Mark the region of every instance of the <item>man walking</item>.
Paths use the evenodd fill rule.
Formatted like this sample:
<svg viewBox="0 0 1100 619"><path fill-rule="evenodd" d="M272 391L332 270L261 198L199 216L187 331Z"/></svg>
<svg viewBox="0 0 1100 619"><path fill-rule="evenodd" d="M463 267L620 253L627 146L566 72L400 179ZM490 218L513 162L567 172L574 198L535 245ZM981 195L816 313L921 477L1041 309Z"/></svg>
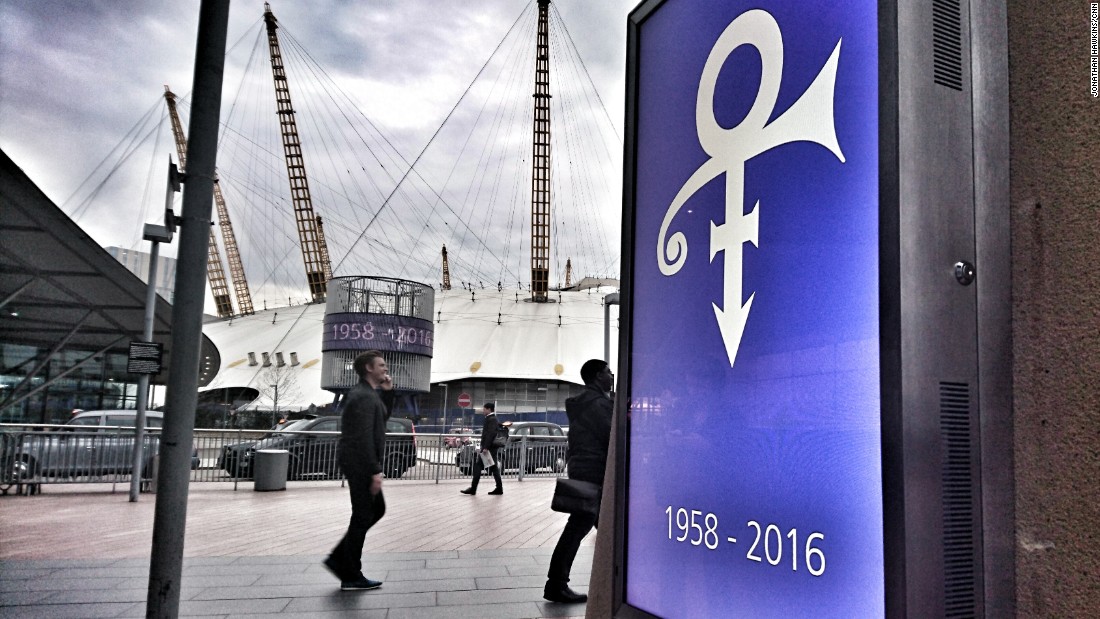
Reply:
<svg viewBox="0 0 1100 619"><path fill-rule="evenodd" d="M352 365L361 381L347 393L342 403L341 434L338 445L339 463L348 483L352 508L352 514L347 532L323 563L341 582L341 590L362 590L379 588L383 582L366 578L362 572L361 556L366 533L385 514L385 504L382 492L386 422L390 414L395 397L392 380L380 352L373 350L360 354Z"/></svg>
<svg viewBox="0 0 1100 619"><path fill-rule="evenodd" d="M613 407L610 393L613 389L614 377L607 363L598 359L591 359L582 365L580 372L585 388L580 394L566 400L566 410L569 421L568 446L568 477L602 485L609 451ZM582 540L596 524L597 516L593 514L571 513L553 552L544 589L544 598L552 602L579 603L587 601L587 595L575 592L568 585L571 568Z"/></svg>
<svg viewBox="0 0 1100 619"><path fill-rule="evenodd" d="M500 425L495 414L495 403L489 402L482 407L485 418L481 434L480 453L490 455L494 463L491 468L496 484L496 488L487 494L494 495L503 495L502 481L498 457L499 447L494 444ZM475 495L484 466L482 456L478 456L474 461L472 485L468 488L460 492L464 494Z"/></svg>

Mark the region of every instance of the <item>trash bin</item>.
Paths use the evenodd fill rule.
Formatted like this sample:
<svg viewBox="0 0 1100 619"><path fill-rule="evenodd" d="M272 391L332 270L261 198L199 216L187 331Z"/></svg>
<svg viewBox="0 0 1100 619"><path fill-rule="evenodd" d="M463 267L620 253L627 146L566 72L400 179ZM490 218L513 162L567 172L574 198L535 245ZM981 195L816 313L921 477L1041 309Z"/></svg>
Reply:
<svg viewBox="0 0 1100 619"><path fill-rule="evenodd" d="M289 458L288 450L270 449L263 449L255 452L254 461L254 491L268 491L285 490L286 486Z"/></svg>

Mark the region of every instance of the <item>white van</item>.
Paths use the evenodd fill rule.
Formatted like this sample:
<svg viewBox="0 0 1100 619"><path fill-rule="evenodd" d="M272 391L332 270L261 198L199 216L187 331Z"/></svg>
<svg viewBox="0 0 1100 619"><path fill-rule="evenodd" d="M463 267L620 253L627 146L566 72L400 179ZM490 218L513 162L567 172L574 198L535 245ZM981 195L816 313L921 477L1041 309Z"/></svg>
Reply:
<svg viewBox="0 0 1100 619"><path fill-rule="evenodd" d="M125 427L135 427L137 410L101 410L99 411L86 411L78 413L66 422L66 426L102 426ZM161 428L163 424L163 413L159 411L146 411L145 428Z"/></svg>
<svg viewBox="0 0 1100 619"><path fill-rule="evenodd" d="M96 477L111 474L130 474L132 463L137 410L103 410L82 412L75 415L58 430L46 432L27 432L22 434L20 444L14 455L13 470L16 477L26 479L40 476L73 478ZM143 478L151 477L153 460L159 450L159 432L145 435L144 446ZM163 411L147 411L145 428L157 430L163 426ZM197 469L200 463L197 451L192 449L191 470Z"/></svg>

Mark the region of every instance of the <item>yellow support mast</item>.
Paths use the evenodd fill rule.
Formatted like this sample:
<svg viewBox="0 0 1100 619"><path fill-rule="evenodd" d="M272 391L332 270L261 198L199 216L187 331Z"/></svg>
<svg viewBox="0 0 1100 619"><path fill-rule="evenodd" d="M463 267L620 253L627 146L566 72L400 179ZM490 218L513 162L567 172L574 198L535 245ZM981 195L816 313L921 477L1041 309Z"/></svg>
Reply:
<svg viewBox="0 0 1100 619"><path fill-rule="evenodd" d="M232 317L233 309L228 288L224 274L216 235L212 226L209 234L208 251L207 274L218 316L222 318ZM186 160L187 142L176 108L175 97L166 84L164 96L168 106L170 120L175 140L180 169L186 174L187 158ZM215 180L215 193L221 193Z"/></svg>
<svg viewBox="0 0 1100 619"><path fill-rule="evenodd" d="M442 279L441 290L451 290L451 283L448 257L445 243L442 248Z"/></svg>
<svg viewBox="0 0 1100 619"><path fill-rule="evenodd" d="M536 302L547 302L550 260L550 111L548 21L548 9L550 0L538 0L538 24L536 48L536 62L534 104L532 192L531 223L532 227L531 254L531 299Z"/></svg>
<svg viewBox="0 0 1100 619"><path fill-rule="evenodd" d="M232 281L240 315L249 315L254 314L254 309L238 246L228 212L220 187L219 178L214 178L214 198L219 218L219 223L221 230Z"/></svg>
<svg viewBox="0 0 1100 619"><path fill-rule="evenodd" d="M332 278L331 267L331 263L325 238L322 217L318 215L316 218L317 230L324 276L326 282Z"/></svg>
<svg viewBox="0 0 1100 619"><path fill-rule="evenodd" d="M331 266L319 219L314 213L295 116L277 34L277 21L272 12L269 3L265 3L264 17L268 38L270 56L275 86L277 109L283 140L284 152L291 192L292 203L295 214L308 284L314 302L321 302L326 298L327 282L331 277Z"/></svg>

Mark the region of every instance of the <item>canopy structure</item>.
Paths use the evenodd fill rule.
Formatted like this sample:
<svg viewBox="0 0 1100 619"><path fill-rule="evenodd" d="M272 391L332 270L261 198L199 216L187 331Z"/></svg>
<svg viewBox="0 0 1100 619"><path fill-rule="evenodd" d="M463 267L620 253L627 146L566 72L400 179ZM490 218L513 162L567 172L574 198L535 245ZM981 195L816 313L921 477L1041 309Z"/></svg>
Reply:
<svg viewBox="0 0 1100 619"><path fill-rule="evenodd" d="M32 365L10 370L12 375L25 377L23 388L0 395L0 404L11 405L32 392L41 392L63 376L41 372L50 359L70 358L73 352L90 358L111 353L127 354L130 342L142 340L147 285L103 249L45 195L7 155L0 150L0 309L0 344L28 346L41 352L32 358ZM171 339L171 305L157 296L153 340L163 345L162 372L153 378L155 383L165 383L168 377ZM198 342L204 362L200 368L199 385L205 385L219 365L218 351L205 336Z"/></svg>
<svg viewBox="0 0 1100 619"><path fill-rule="evenodd" d="M579 367L590 358L603 358L605 337L604 296L617 290L603 281L600 286L550 292L548 303L530 303L528 291L486 289L435 291L434 345L431 374L432 384L473 378L527 381L559 381L580 384ZM279 384L278 408L301 409L333 402L333 394L320 388L322 332L325 308L324 304L309 304L260 311L251 316L207 322L203 331L221 351L222 366L206 389L259 395L243 407L266 409L275 405L273 385ZM618 335L618 306L609 311L610 363L615 366Z"/></svg>

